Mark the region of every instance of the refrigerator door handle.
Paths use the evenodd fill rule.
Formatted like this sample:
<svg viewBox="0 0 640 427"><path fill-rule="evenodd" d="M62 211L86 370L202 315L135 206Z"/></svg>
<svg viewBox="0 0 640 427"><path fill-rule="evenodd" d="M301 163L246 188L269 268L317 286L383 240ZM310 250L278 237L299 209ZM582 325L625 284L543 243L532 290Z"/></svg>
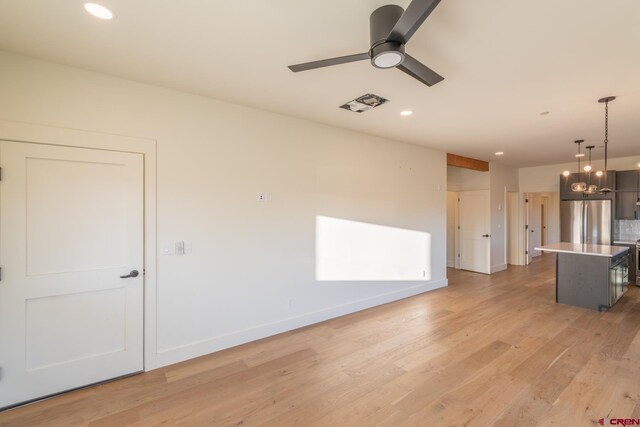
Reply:
<svg viewBox="0 0 640 427"><path fill-rule="evenodd" d="M583 244L588 243L587 240L588 217L588 209L586 204L583 200L581 203L582 220L581 225L582 225L581 236L581 243Z"/></svg>

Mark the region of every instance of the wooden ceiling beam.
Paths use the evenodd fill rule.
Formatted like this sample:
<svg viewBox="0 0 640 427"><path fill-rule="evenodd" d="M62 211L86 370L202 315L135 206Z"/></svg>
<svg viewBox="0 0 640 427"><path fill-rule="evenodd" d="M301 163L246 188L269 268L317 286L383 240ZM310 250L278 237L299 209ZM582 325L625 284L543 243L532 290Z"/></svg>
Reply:
<svg viewBox="0 0 640 427"><path fill-rule="evenodd" d="M489 163L485 161L480 160L457 155L449 153L447 153L447 165L452 166L480 171L484 172L489 171Z"/></svg>

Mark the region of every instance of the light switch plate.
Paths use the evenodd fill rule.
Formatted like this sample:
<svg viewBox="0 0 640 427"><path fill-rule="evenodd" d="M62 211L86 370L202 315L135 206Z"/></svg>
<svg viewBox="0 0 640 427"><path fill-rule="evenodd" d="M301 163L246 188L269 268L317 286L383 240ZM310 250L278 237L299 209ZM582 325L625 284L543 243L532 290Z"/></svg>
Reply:
<svg viewBox="0 0 640 427"><path fill-rule="evenodd" d="M185 252L185 246L184 241L179 241L175 243L175 251L176 255L183 255Z"/></svg>

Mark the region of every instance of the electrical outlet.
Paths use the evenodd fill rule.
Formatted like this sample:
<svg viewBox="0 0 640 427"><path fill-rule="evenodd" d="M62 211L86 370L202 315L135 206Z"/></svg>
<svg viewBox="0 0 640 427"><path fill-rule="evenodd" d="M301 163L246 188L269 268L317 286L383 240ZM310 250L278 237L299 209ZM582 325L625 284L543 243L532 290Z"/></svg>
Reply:
<svg viewBox="0 0 640 427"><path fill-rule="evenodd" d="M257 201L260 202L271 202L272 200L272 193L268 192L260 192L259 194L258 192Z"/></svg>
<svg viewBox="0 0 640 427"><path fill-rule="evenodd" d="M291 298L288 301L288 309L291 310L294 308L295 304L295 299Z"/></svg>

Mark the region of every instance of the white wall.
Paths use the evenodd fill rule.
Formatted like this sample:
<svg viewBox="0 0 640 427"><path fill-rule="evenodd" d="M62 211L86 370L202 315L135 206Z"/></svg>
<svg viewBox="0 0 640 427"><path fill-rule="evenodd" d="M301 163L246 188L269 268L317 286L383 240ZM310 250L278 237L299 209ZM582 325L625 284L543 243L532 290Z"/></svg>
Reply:
<svg viewBox="0 0 640 427"><path fill-rule="evenodd" d="M507 268L507 214L506 203L507 205L506 193L510 191L518 191L518 169L503 165L492 161L490 165L489 175L491 230L491 273L503 270Z"/></svg>
<svg viewBox="0 0 640 427"><path fill-rule="evenodd" d="M180 240L193 242L193 254L181 256L159 255L157 291L157 365L171 363L345 313L446 285L446 164L445 153L201 97L0 52L0 119L150 138L157 140L157 233L159 246ZM431 233L431 282L319 282L315 280L315 220L320 215ZM258 192L272 192L272 202L257 203Z"/></svg>
<svg viewBox="0 0 640 427"><path fill-rule="evenodd" d="M451 166L447 166L447 190L456 192L463 191L467 191L484 190L489 189L490 185L489 178L490 180L490 172L481 172L479 171Z"/></svg>
<svg viewBox="0 0 640 427"><path fill-rule="evenodd" d="M567 169L571 172L577 172L577 161L565 163L525 168L519 168L519 184L521 192L559 192L560 174ZM629 157L608 159L608 170L628 170L637 169L640 162L640 155ZM594 166L603 168L603 160L594 161Z"/></svg>

